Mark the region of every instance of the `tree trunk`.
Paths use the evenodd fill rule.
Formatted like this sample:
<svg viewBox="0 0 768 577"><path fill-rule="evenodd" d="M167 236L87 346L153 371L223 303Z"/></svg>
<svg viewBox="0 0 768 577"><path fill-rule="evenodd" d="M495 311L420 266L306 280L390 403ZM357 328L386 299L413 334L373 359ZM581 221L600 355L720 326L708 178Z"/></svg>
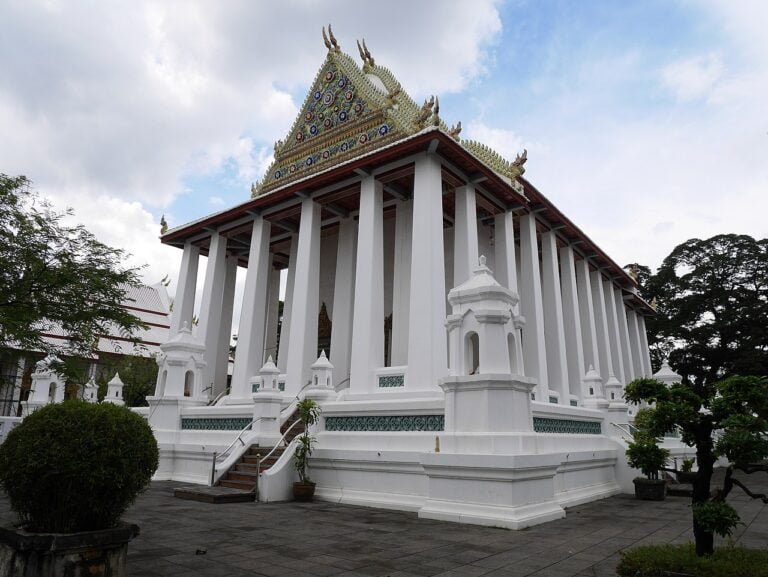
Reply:
<svg viewBox="0 0 768 577"><path fill-rule="evenodd" d="M710 431L701 431L697 436L697 461L699 469L693 487L692 504L704 503L710 499L710 486L714 465L713 444ZM712 532L707 532L699 526L694 517L693 528L697 556L707 556L713 554L714 544L714 536Z"/></svg>

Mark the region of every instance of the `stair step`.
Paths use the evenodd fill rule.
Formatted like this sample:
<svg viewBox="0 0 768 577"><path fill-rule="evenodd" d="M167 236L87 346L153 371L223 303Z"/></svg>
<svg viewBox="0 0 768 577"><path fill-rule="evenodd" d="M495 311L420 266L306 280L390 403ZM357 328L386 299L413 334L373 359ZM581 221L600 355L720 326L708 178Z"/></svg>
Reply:
<svg viewBox="0 0 768 577"><path fill-rule="evenodd" d="M252 456L244 456L239 463L251 465L256 465L260 457ZM262 464L269 466L273 465L279 459L276 457L271 457L268 459L261 459Z"/></svg>
<svg viewBox="0 0 768 577"><path fill-rule="evenodd" d="M247 463L241 462L235 464L232 470L236 471L253 473L255 474L257 470L256 463ZM274 464L274 462L263 462L259 470L263 472L270 469Z"/></svg>
<svg viewBox="0 0 768 577"><path fill-rule="evenodd" d="M247 481L237 480L225 479L220 482L220 486L235 489L239 489L245 491L252 491L255 487L255 481Z"/></svg>
<svg viewBox="0 0 768 577"><path fill-rule="evenodd" d="M282 454L285 448L281 447L276 449L273 447L251 447L247 453L244 454L249 455L254 455L259 454L263 456L267 455L274 450L276 452L272 453L276 455Z"/></svg>
<svg viewBox="0 0 768 577"><path fill-rule="evenodd" d="M255 493L232 488L220 487L208 487L192 486L190 487L179 487L174 490L174 497L182 499L215 504L255 501Z"/></svg>

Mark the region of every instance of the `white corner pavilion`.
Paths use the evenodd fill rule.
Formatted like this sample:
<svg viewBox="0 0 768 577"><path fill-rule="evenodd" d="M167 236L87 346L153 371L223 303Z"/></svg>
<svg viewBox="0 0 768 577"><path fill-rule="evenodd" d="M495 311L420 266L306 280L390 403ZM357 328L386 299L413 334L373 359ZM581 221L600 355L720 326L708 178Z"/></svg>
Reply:
<svg viewBox="0 0 768 577"><path fill-rule="evenodd" d="M365 45L360 46L361 67L342 51L332 33L326 39L328 54L286 139L275 144L275 161L245 203L167 232L161 241L184 250L169 339L162 347L158 385L147 414L161 444L160 478L249 489L249 475L233 475L251 446L277 446L299 398L316 398L323 410L310 472L320 499L417 511L424 517L519 528L563 516L565 506L630 490L632 473L624 462L623 428L629 418L622 387L632 379L651 374L644 317L654 311L639 297L635 281L524 177L525 152L511 163L480 143L460 139L460 128L444 125L436 97L419 106L405 92L390 71L376 63ZM290 446L269 470L256 472L261 500L288 499L293 472ZM226 389L237 267L247 269L230 390ZM200 256L208 258L198 323L191 331ZM284 309L279 319L281 275L285 275Z"/></svg>

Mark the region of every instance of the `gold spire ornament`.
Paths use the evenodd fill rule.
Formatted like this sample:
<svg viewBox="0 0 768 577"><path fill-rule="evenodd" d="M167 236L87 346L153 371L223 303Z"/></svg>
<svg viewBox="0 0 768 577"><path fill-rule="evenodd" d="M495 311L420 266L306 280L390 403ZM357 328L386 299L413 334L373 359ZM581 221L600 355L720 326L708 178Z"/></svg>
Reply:
<svg viewBox="0 0 768 577"><path fill-rule="evenodd" d="M523 175L525 172L524 164L527 162L527 149L524 149L523 153L516 155L515 160L511 163L510 172L510 177L513 179Z"/></svg>
<svg viewBox="0 0 768 577"><path fill-rule="evenodd" d="M327 34L324 26L322 29L323 39L326 47L329 51L333 51L337 53L341 52L340 46L335 37L332 31L331 23L329 24Z"/></svg>
<svg viewBox="0 0 768 577"><path fill-rule="evenodd" d="M449 135L457 141L461 140L460 139L459 136L462 130L462 125L460 120L456 125L452 126L450 130L449 131Z"/></svg>
<svg viewBox="0 0 768 577"><path fill-rule="evenodd" d="M166 233L168 229L168 225L166 220L163 213L163 215L161 215L160 224L160 231L161 235Z"/></svg>

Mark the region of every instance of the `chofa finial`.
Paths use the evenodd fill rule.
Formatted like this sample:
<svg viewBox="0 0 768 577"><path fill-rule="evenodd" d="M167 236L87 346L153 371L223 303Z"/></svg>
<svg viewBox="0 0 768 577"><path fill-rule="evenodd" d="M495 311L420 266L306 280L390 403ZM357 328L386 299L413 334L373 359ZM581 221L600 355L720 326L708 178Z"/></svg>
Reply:
<svg viewBox="0 0 768 577"><path fill-rule="evenodd" d="M341 52L340 46L337 41L333 33L331 23L328 26L327 34L324 26L322 29L324 44L329 51Z"/></svg>

